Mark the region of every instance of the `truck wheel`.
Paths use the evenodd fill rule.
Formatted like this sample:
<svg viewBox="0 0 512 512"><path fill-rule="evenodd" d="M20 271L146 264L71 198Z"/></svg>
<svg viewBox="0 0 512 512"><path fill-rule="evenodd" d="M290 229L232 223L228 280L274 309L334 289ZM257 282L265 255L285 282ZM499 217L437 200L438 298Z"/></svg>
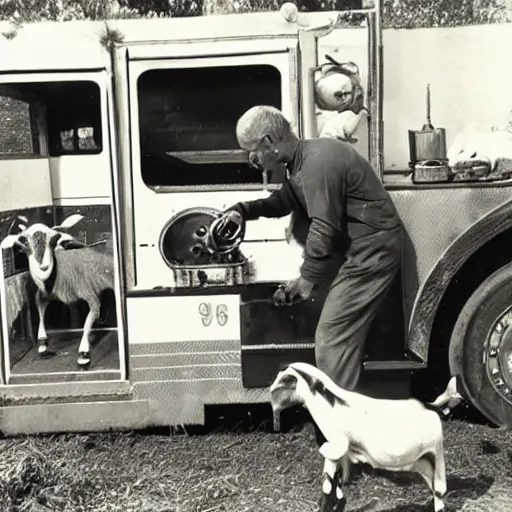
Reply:
<svg viewBox="0 0 512 512"><path fill-rule="evenodd" d="M452 375L457 375L463 387L462 392L477 409L492 422L499 426L512 427L512 264L508 264L491 275L476 289L463 308L457 320L451 338L449 352L449 362Z"/></svg>

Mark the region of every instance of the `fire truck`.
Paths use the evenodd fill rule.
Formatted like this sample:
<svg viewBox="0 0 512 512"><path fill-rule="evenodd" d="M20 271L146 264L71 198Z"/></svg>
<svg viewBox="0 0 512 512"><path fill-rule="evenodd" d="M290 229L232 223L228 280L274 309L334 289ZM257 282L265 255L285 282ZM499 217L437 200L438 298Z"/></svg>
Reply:
<svg viewBox="0 0 512 512"><path fill-rule="evenodd" d="M69 232L86 246L109 241L115 287L101 293L101 313L91 332L91 362L86 368L77 366L76 356L88 306L51 301L44 317L51 357L42 357L37 348L38 314L26 255L15 246L3 247L0 286L1 347L0 356L0 430L5 434L124 429L204 423L207 405L269 403L268 388L283 363L298 361L314 362L314 335L323 295L286 307L276 307L270 299L278 286L298 276L302 249L287 242L288 218L248 221L235 258L203 249L220 212L237 202L266 197L281 186L278 177L252 168L234 136L237 118L252 106L264 104L280 108L300 137L317 138L322 115L315 98L315 80L328 54L340 62L356 62L364 85L367 116L355 145L371 163L395 202L404 227L403 267L368 338L361 388L380 396L392 396L398 382L407 397L411 375L423 372L457 375L466 398L493 423L512 426L512 182L508 171L478 174L473 167L454 175L442 160L433 163L421 158L395 158L394 144L407 145L407 132L392 140L386 136L388 115L384 71L382 8L378 0L347 12L284 13L272 12L172 19L49 22L3 27L0 45L0 98L3 111L0 134L0 239L39 223L55 227L74 214L82 218ZM445 179L421 179L421 172L445 173ZM403 104L399 115L407 117L411 107ZM347 15L360 20L357 27L347 22Z"/></svg>

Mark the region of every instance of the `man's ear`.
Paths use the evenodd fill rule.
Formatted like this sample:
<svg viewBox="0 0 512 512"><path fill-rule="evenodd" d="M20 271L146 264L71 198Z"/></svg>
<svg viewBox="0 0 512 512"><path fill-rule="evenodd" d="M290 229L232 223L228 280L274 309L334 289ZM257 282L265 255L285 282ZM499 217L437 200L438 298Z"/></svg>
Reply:
<svg viewBox="0 0 512 512"><path fill-rule="evenodd" d="M251 152L249 155L249 165L254 168L258 169L262 169L262 168L258 154L254 152Z"/></svg>
<svg viewBox="0 0 512 512"><path fill-rule="evenodd" d="M272 149L274 146L274 141L273 141L271 136L269 135L265 135L265 136L263 139L264 144L267 148Z"/></svg>

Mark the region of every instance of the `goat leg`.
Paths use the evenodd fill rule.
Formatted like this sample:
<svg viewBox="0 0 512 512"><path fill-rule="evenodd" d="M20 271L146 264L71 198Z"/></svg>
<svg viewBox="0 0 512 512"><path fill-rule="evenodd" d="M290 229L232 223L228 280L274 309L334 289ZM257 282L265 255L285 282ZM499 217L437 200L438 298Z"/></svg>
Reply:
<svg viewBox="0 0 512 512"><path fill-rule="evenodd" d="M345 510L346 500L341 487L341 474L342 470L337 463L325 458L324 463L322 491L320 502L319 512L342 512Z"/></svg>
<svg viewBox="0 0 512 512"><path fill-rule="evenodd" d="M340 460L342 481L343 485L347 485L350 481L351 475L351 462L347 454Z"/></svg>
<svg viewBox="0 0 512 512"><path fill-rule="evenodd" d="M323 473L324 479L322 487L322 493L320 505L320 512L343 512L346 505L346 499L343 493L342 487L343 483L343 474L345 470L345 462L348 458L349 441L348 437L340 435L335 443L326 442L321 446L319 451L324 458L324 466Z"/></svg>
<svg viewBox="0 0 512 512"><path fill-rule="evenodd" d="M446 494L447 490L445 462L443 444L441 439L436 446L436 454L434 472L433 488L434 496L434 503L435 511L438 512L444 510L444 505L443 498Z"/></svg>
<svg viewBox="0 0 512 512"><path fill-rule="evenodd" d="M446 482L442 482L442 477L435 474L444 472L443 471L442 467L438 471L438 462L437 458L438 454L429 453L417 460L412 466L412 470L420 474L424 479L428 485L434 496L434 508L435 512L439 512L444 510L444 504L442 498L446 492ZM441 462L441 466L445 465Z"/></svg>
<svg viewBox="0 0 512 512"><path fill-rule="evenodd" d="M78 350L78 357L77 362L80 367L87 367L90 363L91 359L90 354L90 333L95 322L98 318L100 313L100 306L99 302L91 302L88 303L89 307L89 312L84 323L83 329L83 333Z"/></svg>
<svg viewBox="0 0 512 512"><path fill-rule="evenodd" d="M38 352L40 356L48 355L48 338L45 326L45 315L47 307L49 303L48 297L44 296L42 292L38 289L35 295L35 300L39 318L38 335L37 334L38 346Z"/></svg>

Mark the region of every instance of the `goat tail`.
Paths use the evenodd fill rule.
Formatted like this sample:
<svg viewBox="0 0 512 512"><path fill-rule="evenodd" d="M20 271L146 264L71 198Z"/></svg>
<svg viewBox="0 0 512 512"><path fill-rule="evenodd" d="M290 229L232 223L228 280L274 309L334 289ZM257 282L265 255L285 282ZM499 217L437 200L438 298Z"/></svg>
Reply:
<svg viewBox="0 0 512 512"><path fill-rule="evenodd" d="M432 402L427 405L436 410L444 414L448 414L450 410L456 407L463 399L457 388L457 380L456 376L452 376L449 381L445 390Z"/></svg>

